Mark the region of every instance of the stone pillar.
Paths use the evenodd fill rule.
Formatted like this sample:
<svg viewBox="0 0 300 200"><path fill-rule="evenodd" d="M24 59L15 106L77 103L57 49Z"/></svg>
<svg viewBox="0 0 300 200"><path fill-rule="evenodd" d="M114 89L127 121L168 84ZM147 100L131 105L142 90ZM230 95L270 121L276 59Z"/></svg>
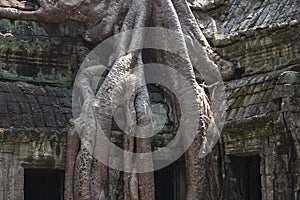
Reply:
<svg viewBox="0 0 300 200"><path fill-rule="evenodd" d="M274 199L274 168L275 164L274 159L274 154L272 146L269 142L269 138L268 137L262 140L262 141L264 148L262 153L261 154L261 169L260 167L262 190L262 200L267 200Z"/></svg>
<svg viewBox="0 0 300 200"><path fill-rule="evenodd" d="M0 154L0 200L4 200L4 175L3 177L4 173L4 168L3 163L4 159L2 154Z"/></svg>
<svg viewBox="0 0 300 200"><path fill-rule="evenodd" d="M287 135L283 133L282 135L270 136L266 138L263 146L264 150L262 154L261 170L262 180L262 200L268 200L273 199L282 200L291 199L291 174L289 170L290 154L291 150L289 141Z"/></svg>
<svg viewBox="0 0 300 200"><path fill-rule="evenodd" d="M298 200L298 199L300 196L300 145L299 143L295 143L294 146L294 153L293 157L296 159L292 162L291 166L292 180L293 199Z"/></svg>
<svg viewBox="0 0 300 200"><path fill-rule="evenodd" d="M19 162L18 161L14 167L15 171L14 169L15 174L14 172L15 184L15 198L18 200L23 200L24 198L24 168L21 166Z"/></svg>
<svg viewBox="0 0 300 200"><path fill-rule="evenodd" d="M0 182L2 182L1 187L0 185L2 191L2 195L0 196L0 200L12 200L13 198L13 192L11 187L10 186L10 180L9 171L12 160L12 155L14 147L13 145L3 145L0 150L1 160L0 168L1 174L1 178Z"/></svg>

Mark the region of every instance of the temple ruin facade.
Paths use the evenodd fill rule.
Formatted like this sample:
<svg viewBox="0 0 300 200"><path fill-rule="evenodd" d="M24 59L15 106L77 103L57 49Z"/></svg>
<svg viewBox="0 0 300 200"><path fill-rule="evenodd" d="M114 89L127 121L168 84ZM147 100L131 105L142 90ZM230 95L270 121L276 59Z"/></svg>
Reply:
<svg viewBox="0 0 300 200"><path fill-rule="evenodd" d="M234 76L224 82L226 86L226 99L223 103L227 113L226 122L218 142L213 150L214 160L210 167L217 171L217 177L210 177L218 182L212 191L221 199L228 200L288 200L298 200L300 196L300 23L300 2L296 0L218 0L212 1L190 0L189 5L195 16L202 31L215 51L224 59L232 62L236 68ZM62 200L64 195L64 184L66 160L66 136L69 130L72 117L72 87L77 72L84 58L97 45L85 41L77 35L85 30L85 25L74 21L67 21L56 23L0 18L0 200ZM181 158L167 167L155 172L156 200L182 200L185 195L185 161ZM122 180L123 173L110 169L108 189L110 200L123 199ZM172 127L174 123L170 108L167 114L168 119L164 129L153 138L153 149L166 145L173 136ZM154 87L149 89L151 101L159 103L167 107L171 100L167 100L163 90ZM20 0L0 1L0 6L10 6L18 8L29 8L34 5L32 0L23 5ZM112 126L112 141L117 144L123 139L118 127Z"/></svg>

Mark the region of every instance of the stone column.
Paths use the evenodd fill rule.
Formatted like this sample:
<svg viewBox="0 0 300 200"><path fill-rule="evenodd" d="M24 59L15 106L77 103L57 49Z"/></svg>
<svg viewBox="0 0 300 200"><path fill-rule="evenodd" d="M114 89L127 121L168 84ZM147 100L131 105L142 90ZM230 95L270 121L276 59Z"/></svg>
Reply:
<svg viewBox="0 0 300 200"><path fill-rule="evenodd" d="M261 171L262 196L262 200L267 200L274 199L274 168L275 164L274 159L274 150L272 146L272 145L269 144L269 137L266 138L262 140L263 145L261 146L265 147L263 150L261 157L261 166L260 173Z"/></svg>

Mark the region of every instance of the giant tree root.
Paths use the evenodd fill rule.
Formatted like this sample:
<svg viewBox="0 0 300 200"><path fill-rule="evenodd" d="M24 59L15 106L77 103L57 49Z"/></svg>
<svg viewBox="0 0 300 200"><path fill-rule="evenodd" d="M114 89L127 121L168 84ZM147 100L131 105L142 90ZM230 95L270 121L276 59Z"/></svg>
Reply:
<svg viewBox="0 0 300 200"><path fill-rule="evenodd" d="M127 30L151 26L167 28L177 32L182 36L178 40L185 58L179 58L167 52L155 52L150 56L159 63L171 66L184 76L193 86L200 115L199 129L194 141L185 154L186 164L187 193L185 198L188 200L212 198L211 184L208 180L207 175L212 173L209 164L212 160L210 153L204 160L201 155L201 147L207 136L207 129L211 116L209 103L204 90L196 81L194 68L185 39L184 34L201 43L207 50L209 56L219 64L229 68L233 67L228 63L220 62L220 58L214 54L198 26L194 17L186 2L182 0L120 0L116 1L100 0L88 3L80 0L66 0L50 3L46 0L38 0L39 6L38 10L29 11L17 10L13 8L0 8L0 17L15 19L33 20L58 23L67 20L73 20L87 24L87 30L82 37L91 42L100 42L114 34ZM78 85L80 94L84 101L79 118L75 122L75 129L68 136L65 188L65 199L75 200L96 199L105 200L109 198L108 189L108 171L106 166L96 160L86 146L79 142L79 136L86 141L94 141L92 131L97 132L97 124L100 125L105 135L109 138L112 122L111 91L120 85L118 81L123 77L129 76L134 66L140 69L140 77L145 81L143 67L143 50L123 55L119 55L118 59L106 64L109 72L100 88L95 95L91 88L90 77L102 74L93 70L97 69L87 69L79 79L82 84ZM155 198L153 171L145 174L124 173L124 196L126 200L150 200ZM136 83L138 89L135 94L135 98L128 104L132 107L129 108L128 117L141 126L151 123L149 107L150 102L147 87L141 87L143 83ZM136 139L133 135L124 135L124 149L128 151L147 152L151 151L151 139ZM127 49L132 45L136 45L140 42L140 38L128 36L117 45L114 54L118 54L118 49ZM134 158L126 158L123 162L133 162ZM203 65L213 65L209 60ZM146 165L152 165L151 161ZM185 142L185 138L181 139ZM90 103L96 101L97 103Z"/></svg>

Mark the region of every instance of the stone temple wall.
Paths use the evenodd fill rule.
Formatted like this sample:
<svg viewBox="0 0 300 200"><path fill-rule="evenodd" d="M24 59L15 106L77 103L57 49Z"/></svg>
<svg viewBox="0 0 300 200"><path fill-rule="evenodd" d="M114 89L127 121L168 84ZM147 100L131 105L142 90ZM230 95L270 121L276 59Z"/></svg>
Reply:
<svg viewBox="0 0 300 200"><path fill-rule="evenodd" d="M24 199L24 171L28 169L61 170L65 170L66 136L65 128L72 117L71 89L74 72L79 66L80 60L83 55L75 37L65 35L71 25L66 26L43 25L36 22L2 19L0 19L0 138L0 200L19 200Z"/></svg>
<svg viewBox="0 0 300 200"><path fill-rule="evenodd" d="M248 85L242 86L241 80L233 81L227 85L230 95L228 102L231 109L228 115L228 120L223 132L223 137L225 153L225 161L224 166L229 173L231 169L230 157L234 155L240 156L259 155L260 159L260 164L261 186L263 199L297 199L299 195L299 180L298 176L299 170L298 161L299 157L297 151L299 147L298 143L300 110L299 104L300 72L290 70L274 72L256 76L260 81L249 83L254 77L242 79ZM238 87L231 88L239 81Z"/></svg>
<svg viewBox="0 0 300 200"><path fill-rule="evenodd" d="M15 83L9 82L0 82L0 161L0 200L14 199L18 200L24 198L24 169L42 169L65 170L65 164L66 135L64 129L72 117L71 106L71 95L70 90L61 88L53 88L48 86L42 87L20 82Z"/></svg>
<svg viewBox="0 0 300 200"><path fill-rule="evenodd" d="M281 1L277 0L267 1L236 0L214 1L190 1L191 5L199 24L203 29L211 44L221 56L233 62L236 67L235 80L228 81L226 85L228 94L227 105L227 121L223 130L220 142L223 147L221 153L222 170L223 199L252 199L243 188L247 187L251 190L249 185L245 186L245 180L252 184L250 177L244 177L241 167L248 168L248 176L258 176L258 181L253 184L260 190L260 198L265 200L274 199L300 199L299 182L299 151L300 99L299 93L300 89L300 45L299 22L300 18L299 9L300 5L299 1ZM248 167L254 167L248 159L258 158L258 174ZM245 166L241 163L237 163L236 158L246 162L249 166Z"/></svg>
<svg viewBox="0 0 300 200"><path fill-rule="evenodd" d="M76 37L66 36L72 24L60 25L61 26L49 24L42 26L35 22L16 20L0 19L0 32L2 33L0 36L0 59L1 63L0 68L0 78L16 81L16 80L49 85L58 86L71 87L75 72L80 64L80 47L77 46L77 41Z"/></svg>

